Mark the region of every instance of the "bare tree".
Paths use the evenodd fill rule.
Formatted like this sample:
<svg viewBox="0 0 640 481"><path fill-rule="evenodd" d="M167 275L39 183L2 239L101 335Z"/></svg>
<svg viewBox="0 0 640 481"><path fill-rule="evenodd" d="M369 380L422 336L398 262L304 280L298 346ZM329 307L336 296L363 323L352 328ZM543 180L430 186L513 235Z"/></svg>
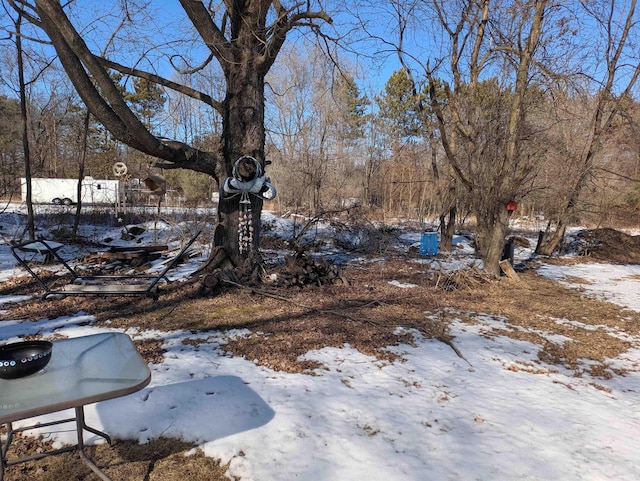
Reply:
<svg viewBox="0 0 640 481"><path fill-rule="evenodd" d="M281 67L272 72L269 80L270 88L270 105L275 109L269 124L269 143L274 152L274 158L278 159L278 178L287 192L283 192L282 199L285 205L298 209L305 206L316 212L322 209L321 193L328 175L327 148L329 126L318 104L319 98L331 88L326 82L328 73L320 61L316 61L313 51L297 49L286 53L286 60Z"/></svg>
<svg viewBox="0 0 640 481"><path fill-rule="evenodd" d="M437 127L433 132L440 141L461 188L467 191L477 223L478 244L487 270L496 274L509 218L505 206L509 201L524 202L532 192L550 192L549 186L535 177L556 167L556 175L547 180L561 185L563 191L554 200L552 216L538 248L539 253L551 253L561 238L565 228L575 215L586 186L595 187L594 178L605 140L637 80L638 56L634 53L637 24L636 2L599 1L564 2L532 0L523 2L506 2L499 0L397 0L381 4L368 2L378 7L376 19L386 13L394 30L381 35L377 29L369 31L380 46L380 53L397 56L413 85L418 112L428 112L419 92L425 75L431 86L431 106L437 117ZM589 126L585 140L579 143L576 135L567 137L564 146L559 143L558 130L561 115L541 110L564 96L575 96L587 99L589 113L567 121ZM444 101L438 94L441 81L446 81ZM554 158L563 160L556 166L551 164ZM431 45L421 50L416 45Z"/></svg>
<svg viewBox="0 0 640 481"><path fill-rule="evenodd" d="M362 106L367 103L346 71L334 76L334 67L328 64L317 48L307 46L285 54L285 60L269 76L269 104L271 108L268 124L268 144L278 165L273 171L282 187L280 201L289 208L308 208L315 213L339 207L345 198L360 197L353 179L359 144L366 118Z"/></svg>
<svg viewBox="0 0 640 481"><path fill-rule="evenodd" d="M637 56L625 59L625 53L631 41L630 37L638 28L636 14L636 0L620 2L613 1L600 4L587 2L582 3L585 11L592 20L591 24L596 26L602 31L604 42L600 51L604 62L600 70L604 74L595 99L590 108L590 118L583 146L566 159L566 163L572 166L571 171L578 175L571 177L565 177L567 188L563 204L557 207L557 211L547 225L546 231L540 233L536 252L542 255L551 255L562 239L579 203L580 195L593 177L596 171L596 158L601 153L605 137L616 119L623 111L624 102L628 99L640 74L640 62Z"/></svg>
<svg viewBox="0 0 640 481"><path fill-rule="evenodd" d="M53 43L59 59L83 101L93 116L107 128L116 139L140 151L159 159L158 166L167 169L184 168L208 174L219 182L233 175L237 160L244 156L254 157L262 168L248 174L247 179L254 179L266 164L264 156L265 78L290 33L295 29L307 28L319 33L322 25L332 21L319 5L315 10L309 2L292 3L268 0L221 2L214 7L197 0L180 0L180 4L195 33L209 55L195 71L213 61L218 63L226 81L224 98L216 99L187 85L177 83L154 73L94 53L72 22L59 1L49 0L10 0L11 4L32 22L42 28ZM162 139L152 133L128 106L109 74L109 69L153 82L199 100L221 114L223 127L221 152L205 151L183 142ZM259 229L262 198L250 195L251 214L250 229L257 234L251 237L248 245L241 245L245 236L240 235L240 196L221 199L210 267L252 265L258 262ZM142 30L146 25L138 24L135 28Z"/></svg>
<svg viewBox="0 0 640 481"><path fill-rule="evenodd" d="M519 201L526 193L534 172L535 163L531 155L522 147L527 135L527 118L531 104L529 96L532 75L549 5L547 0L524 2L513 8L488 0L466 0L459 2L448 2L433 0L432 7L441 29L448 40L447 64L452 82L445 84L448 113L446 117L436 91L438 79L436 75L442 63L436 59L433 65L427 65L431 102L437 118L440 138L448 160L460 181L470 195L471 207L477 222L477 241L486 270L497 276L500 272L499 263L508 226L509 217L506 206L509 201Z"/></svg>
<svg viewBox="0 0 640 481"><path fill-rule="evenodd" d="M35 239L35 223L33 205L31 199L32 194L31 185L31 161L29 137L26 85L24 71L24 62L21 31L23 18L19 12L15 21L16 33L15 39L18 70L22 132L22 139L24 159L24 169L26 185L27 217L27 229L31 240Z"/></svg>
<svg viewBox="0 0 640 481"><path fill-rule="evenodd" d="M449 197L468 198L477 222L477 240L486 270L495 275L500 273L499 263L509 220L507 202L520 200L527 192L535 171L532 156L524 147L524 142L532 134L526 120L532 103L528 93L533 75L540 65L540 45L551 3L545 0L512 3L495 0L431 0L427 1L391 1L383 8L394 28L385 34L370 31L380 45L380 51L396 55L412 86L414 109L420 118L425 137L430 136L432 169L442 201L441 218L445 236L451 232L456 203ZM434 141L439 141L456 181L445 184L447 173L439 168ZM437 48L416 49L416 44L428 45L432 37ZM422 85L426 80L429 97L425 99ZM446 226L447 213L450 219Z"/></svg>

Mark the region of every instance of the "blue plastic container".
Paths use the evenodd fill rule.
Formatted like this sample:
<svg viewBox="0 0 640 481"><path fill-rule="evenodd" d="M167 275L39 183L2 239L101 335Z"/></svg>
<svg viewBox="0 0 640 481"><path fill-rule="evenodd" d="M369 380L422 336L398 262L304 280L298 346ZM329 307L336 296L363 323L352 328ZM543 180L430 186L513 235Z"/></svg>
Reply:
<svg viewBox="0 0 640 481"><path fill-rule="evenodd" d="M439 243L438 232L426 232L421 235L420 251L420 255L436 255L438 252Z"/></svg>

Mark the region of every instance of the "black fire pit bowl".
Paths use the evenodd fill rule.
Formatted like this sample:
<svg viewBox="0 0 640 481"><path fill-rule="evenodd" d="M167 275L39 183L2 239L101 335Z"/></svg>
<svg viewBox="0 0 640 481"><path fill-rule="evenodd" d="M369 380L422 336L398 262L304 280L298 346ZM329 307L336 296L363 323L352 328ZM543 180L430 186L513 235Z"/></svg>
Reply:
<svg viewBox="0 0 640 481"><path fill-rule="evenodd" d="M51 358L52 347L52 343L48 341L34 340L7 344L0 347L0 378L5 379L14 379L24 377L35 373L43 369L49 362Z"/></svg>

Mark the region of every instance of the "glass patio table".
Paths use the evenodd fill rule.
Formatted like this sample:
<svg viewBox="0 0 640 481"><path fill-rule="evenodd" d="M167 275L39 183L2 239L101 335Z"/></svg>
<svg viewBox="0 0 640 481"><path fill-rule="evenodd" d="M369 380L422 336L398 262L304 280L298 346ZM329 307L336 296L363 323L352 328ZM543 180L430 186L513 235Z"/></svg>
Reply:
<svg viewBox="0 0 640 481"><path fill-rule="evenodd" d="M127 395L142 389L149 384L151 377L150 370L138 352L129 336L122 333L103 333L93 335L54 341L50 362L42 371L27 377L9 380L0 379L0 425L7 425L7 434L4 446L0 438L0 481L4 479L5 467L59 453L77 450L81 458L102 480L111 481L107 477L84 452L84 430L102 437L111 444L111 439L107 434L87 425L84 416L84 406L90 404ZM8 460L7 455L14 433L69 422L76 422L77 444L17 459ZM12 422L74 408L76 415L72 418L13 429Z"/></svg>

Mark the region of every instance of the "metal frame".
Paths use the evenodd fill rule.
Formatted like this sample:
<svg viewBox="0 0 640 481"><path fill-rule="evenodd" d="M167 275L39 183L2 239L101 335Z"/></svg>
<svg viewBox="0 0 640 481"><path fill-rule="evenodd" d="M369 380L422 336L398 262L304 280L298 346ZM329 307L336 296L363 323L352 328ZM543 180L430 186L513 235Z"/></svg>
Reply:
<svg viewBox="0 0 640 481"><path fill-rule="evenodd" d="M45 240L34 240L12 246L10 251L14 257L40 285L45 291L41 298L46 299L51 296L60 296L64 297L73 296L102 295L145 295L157 299L158 295L157 285L163 278L168 282L166 275L179 261L200 234L202 230L198 230L195 234L180 251L165 267L158 275L150 275L112 276L108 275L96 276L81 276L58 253L59 247L53 247ZM71 283L60 288L52 288L29 266L29 262L24 255L18 253L31 253L45 255L47 259L58 261L72 277ZM125 283L104 283L110 280L128 280L133 282ZM40 243L45 249L34 247Z"/></svg>
<svg viewBox="0 0 640 481"><path fill-rule="evenodd" d="M66 452L76 451L83 462L103 481L111 481L85 452L84 430L103 438L111 445L111 436L86 424L84 406L128 395L141 390L151 382L151 372L129 336L123 333L101 333L92 335L53 341L53 360L42 372L17 381L0 379L0 425L8 427L5 441L0 438L0 481L4 481L5 467ZM74 445L9 460L7 458L15 433L52 426L75 421L77 440ZM44 423L37 423L14 429L12 423L44 415L64 411L68 409L75 409L75 417ZM69 367L79 367L78 376L67 376ZM14 390L12 382L16 382Z"/></svg>
<svg viewBox="0 0 640 481"><path fill-rule="evenodd" d="M7 439L4 447L0 439L0 481L4 480L4 468L22 463L41 459L49 456L73 451L77 451L82 461L103 481L112 481L88 456L85 451L84 436L85 430L103 438L111 445L112 441L109 435L86 424L84 414L84 406L75 407L75 417L52 422L44 423L13 429L11 422L7 423ZM6 457L15 433L66 423L75 422L78 441L76 445L65 447L15 459L7 460Z"/></svg>

